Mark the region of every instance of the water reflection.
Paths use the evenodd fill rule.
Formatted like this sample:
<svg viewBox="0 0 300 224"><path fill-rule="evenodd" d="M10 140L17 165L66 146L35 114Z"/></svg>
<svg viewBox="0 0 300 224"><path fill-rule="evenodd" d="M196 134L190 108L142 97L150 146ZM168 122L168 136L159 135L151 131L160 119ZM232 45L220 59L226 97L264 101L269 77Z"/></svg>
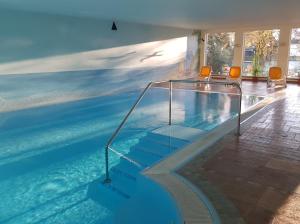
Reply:
<svg viewBox="0 0 300 224"><path fill-rule="evenodd" d="M201 127L206 130L216 126L225 121L238 114L239 110L239 95L233 94L221 93L203 92L199 92L187 90L183 91L175 90L173 94L173 102L177 103L177 106L172 108L173 114L176 114L176 118L172 123L186 125L197 128ZM246 111L250 107L254 105L263 99L263 97L252 96L248 95L244 95L242 98L242 112ZM193 94L187 94L187 92L193 92ZM179 113L182 115L180 118ZM183 111L185 113L180 113Z"/></svg>

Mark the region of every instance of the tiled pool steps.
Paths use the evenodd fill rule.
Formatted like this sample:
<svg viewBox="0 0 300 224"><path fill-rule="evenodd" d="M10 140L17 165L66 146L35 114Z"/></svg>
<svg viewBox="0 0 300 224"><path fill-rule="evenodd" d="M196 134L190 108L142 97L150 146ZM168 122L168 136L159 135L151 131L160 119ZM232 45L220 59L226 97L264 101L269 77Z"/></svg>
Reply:
<svg viewBox="0 0 300 224"><path fill-rule="evenodd" d="M189 144L192 140L181 139L160 134L157 134L153 132L149 132L135 144L128 149L127 153L124 153L124 155L137 163L141 165L140 167L130 162L125 158L121 158L119 164L111 167L110 172L111 184L98 183L96 188L99 190L98 194L100 198L102 196L99 194L109 194L112 199L109 201L113 204L106 206L114 206L118 204L122 205L126 200L132 198L136 194L138 190L139 182L142 182L145 177L140 174L141 171L153 165L177 150L184 147Z"/></svg>

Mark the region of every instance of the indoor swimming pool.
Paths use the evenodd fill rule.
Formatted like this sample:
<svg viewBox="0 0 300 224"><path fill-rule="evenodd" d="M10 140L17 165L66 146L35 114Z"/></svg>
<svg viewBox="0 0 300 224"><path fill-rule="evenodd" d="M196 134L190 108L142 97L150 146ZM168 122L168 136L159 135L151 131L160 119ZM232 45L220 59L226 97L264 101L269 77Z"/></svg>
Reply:
<svg viewBox="0 0 300 224"><path fill-rule="evenodd" d="M173 224L182 223L182 218L175 201L166 190L139 173L192 142L203 134L212 130L224 122L237 116L238 110L238 96L233 94L201 92L179 89L174 89L172 103L172 125L176 128L171 130L167 129L168 123L169 94L168 89L160 88L152 88L145 96L113 143L109 156L112 183L108 186L103 184L105 167L104 158L104 146L111 135L120 123L136 99L141 90L106 96L96 97L88 99L0 113L0 131L0 224L32 224L61 223L65 224L136 223L152 223ZM264 98L253 96L242 96L243 110L259 102Z"/></svg>

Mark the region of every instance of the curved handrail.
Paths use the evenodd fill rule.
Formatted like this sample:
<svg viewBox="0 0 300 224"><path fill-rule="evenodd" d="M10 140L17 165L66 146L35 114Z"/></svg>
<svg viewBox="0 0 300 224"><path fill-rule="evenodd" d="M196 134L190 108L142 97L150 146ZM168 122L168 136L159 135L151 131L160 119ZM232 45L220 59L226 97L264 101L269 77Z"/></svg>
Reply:
<svg viewBox="0 0 300 224"><path fill-rule="evenodd" d="M113 141L119 133L122 128L125 124L129 117L140 102L146 93L154 84L169 83L169 125L171 125L171 118L172 112L171 114L172 102L172 83L201 83L206 84L227 85L231 85L236 86L239 91L239 97L240 95L239 102L239 111L238 120L237 131L237 135L240 136L240 132L241 110L242 90L239 84L235 82L221 81L202 80L184 79L182 80L170 80L166 81L150 82L148 84L144 89L129 111L124 118L118 127L114 132L108 141L105 147L105 162L106 170L104 183L110 183L111 181L110 177L109 176L109 157L108 153L111 145Z"/></svg>

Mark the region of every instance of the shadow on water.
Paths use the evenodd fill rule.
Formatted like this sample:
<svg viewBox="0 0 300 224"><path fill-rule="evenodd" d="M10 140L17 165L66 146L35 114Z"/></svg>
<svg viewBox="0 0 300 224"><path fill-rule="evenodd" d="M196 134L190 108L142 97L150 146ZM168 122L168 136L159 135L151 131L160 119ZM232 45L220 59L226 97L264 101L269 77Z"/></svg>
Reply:
<svg viewBox="0 0 300 224"><path fill-rule="evenodd" d="M100 146L104 144L104 139L100 140L98 136L93 138L81 141L79 143L71 144L67 146L55 148L54 150L48 151L41 154L26 158L21 159L14 162L5 164L0 166L1 173L0 174L0 181L8 179L14 177L22 175L28 172L34 172L34 170L46 167L56 162L62 162L69 159L73 157L77 157L78 155L83 154L94 152L100 149ZM33 149L36 150L41 150L39 149ZM100 152L99 155L100 157Z"/></svg>
<svg viewBox="0 0 300 224"><path fill-rule="evenodd" d="M29 208L31 209L26 210L14 215L13 217L7 218L3 220L0 220L2 224L18 218L28 213L33 213L39 209L40 208L44 206L50 205L51 203L55 203L56 201L68 196L70 196L80 191L85 190L88 188L89 183L87 183L74 188L68 191L66 191L47 201L36 206ZM65 208L61 210L60 210L52 215L53 216L57 215L57 214L67 210L68 209L75 206L80 203L88 199L88 197L85 198L80 200L70 206L67 207L69 208ZM43 219L44 221L46 220L44 219ZM49 218L51 217L46 217ZM38 223L40 223L39 221Z"/></svg>

